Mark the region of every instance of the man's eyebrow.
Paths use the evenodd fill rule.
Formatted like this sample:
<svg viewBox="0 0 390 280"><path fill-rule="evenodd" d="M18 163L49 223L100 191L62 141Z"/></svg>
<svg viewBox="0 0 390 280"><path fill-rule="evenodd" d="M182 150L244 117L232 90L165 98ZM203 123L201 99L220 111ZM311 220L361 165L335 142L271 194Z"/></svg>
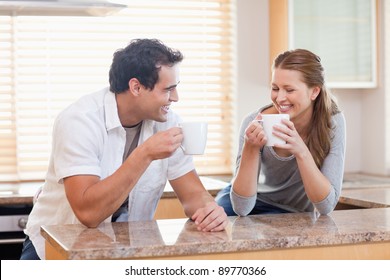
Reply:
<svg viewBox="0 0 390 280"><path fill-rule="evenodd" d="M164 89L166 90L170 90L177 87L177 86L180 82L180 80L177 84L170 86Z"/></svg>

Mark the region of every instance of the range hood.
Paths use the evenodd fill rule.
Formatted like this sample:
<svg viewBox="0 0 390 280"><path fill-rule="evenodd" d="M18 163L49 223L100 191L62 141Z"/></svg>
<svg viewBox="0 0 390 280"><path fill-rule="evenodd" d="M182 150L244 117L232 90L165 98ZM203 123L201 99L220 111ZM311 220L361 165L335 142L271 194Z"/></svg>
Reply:
<svg viewBox="0 0 390 280"><path fill-rule="evenodd" d="M104 16L109 15L127 7L126 5L113 2L115 1L97 0L10 0L6 1L0 1L0 15L34 15L57 16Z"/></svg>

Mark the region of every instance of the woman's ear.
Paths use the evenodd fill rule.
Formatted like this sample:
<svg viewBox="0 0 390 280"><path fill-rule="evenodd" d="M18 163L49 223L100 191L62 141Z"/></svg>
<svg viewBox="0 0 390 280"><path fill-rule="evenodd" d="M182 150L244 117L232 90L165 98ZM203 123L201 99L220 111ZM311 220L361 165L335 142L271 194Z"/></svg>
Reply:
<svg viewBox="0 0 390 280"><path fill-rule="evenodd" d="M135 96L139 96L140 95L140 91L141 85L137 78L133 78L129 80L129 90L131 94Z"/></svg>
<svg viewBox="0 0 390 280"><path fill-rule="evenodd" d="M317 86L315 87L313 87L311 95L311 100L314 101L317 97L319 94L321 90L321 88Z"/></svg>

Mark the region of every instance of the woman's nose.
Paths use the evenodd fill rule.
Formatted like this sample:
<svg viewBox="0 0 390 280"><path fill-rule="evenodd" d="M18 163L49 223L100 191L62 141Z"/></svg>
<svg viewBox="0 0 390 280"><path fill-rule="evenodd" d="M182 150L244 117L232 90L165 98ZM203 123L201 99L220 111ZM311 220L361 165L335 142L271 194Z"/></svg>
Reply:
<svg viewBox="0 0 390 280"><path fill-rule="evenodd" d="M276 101L282 101L286 99L286 92L283 90L279 90L276 98Z"/></svg>

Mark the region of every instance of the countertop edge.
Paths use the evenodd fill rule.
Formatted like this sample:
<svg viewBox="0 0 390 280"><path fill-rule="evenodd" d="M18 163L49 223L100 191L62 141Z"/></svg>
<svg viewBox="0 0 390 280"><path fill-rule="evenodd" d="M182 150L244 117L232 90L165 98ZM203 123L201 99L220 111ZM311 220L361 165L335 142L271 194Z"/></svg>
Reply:
<svg viewBox="0 0 390 280"><path fill-rule="evenodd" d="M210 241L185 242L177 244L160 244L137 246L123 245L117 248L90 248L86 249L68 248L62 244L49 233L46 230L50 231L50 226L42 226L41 231L43 236L55 249L61 249L61 254L65 256L69 259L79 260L80 259L128 259L157 258L181 256L194 256L206 254L221 254L225 253L276 250L284 250L317 247L328 247L342 245L356 245L370 243L390 242L390 230L381 230L381 226L374 230L362 230L351 228L351 231L341 232L330 230L313 235L309 227L309 232L303 230L291 235L283 236L269 237L253 240L249 239L225 240L220 240L213 239ZM364 211L365 214L358 219L366 217L367 211L390 211L387 207L377 210L373 209L355 210L341 210L351 216L354 211ZM83 226L81 224L78 230L82 230ZM285 215L296 215L291 213ZM179 220L189 220L187 219L176 219ZM190 227L192 222L190 221Z"/></svg>

